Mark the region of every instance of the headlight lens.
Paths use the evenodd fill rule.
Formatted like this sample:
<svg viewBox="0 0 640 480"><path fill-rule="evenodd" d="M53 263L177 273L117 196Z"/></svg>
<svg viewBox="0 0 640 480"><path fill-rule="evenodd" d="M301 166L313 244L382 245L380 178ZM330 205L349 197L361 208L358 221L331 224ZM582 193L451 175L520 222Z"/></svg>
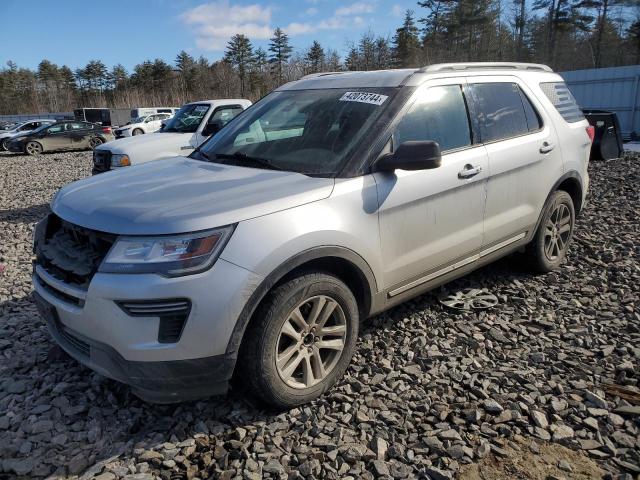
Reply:
<svg viewBox="0 0 640 480"><path fill-rule="evenodd" d="M233 232L233 226L190 234L171 236L143 237L132 236L119 238L110 250L99 270L105 273L155 273L173 277L198 273L208 269L216 260Z"/></svg>
<svg viewBox="0 0 640 480"><path fill-rule="evenodd" d="M130 166L131 164L129 157L125 154L112 154L111 159L111 166L114 167L121 167Z"/></svg>

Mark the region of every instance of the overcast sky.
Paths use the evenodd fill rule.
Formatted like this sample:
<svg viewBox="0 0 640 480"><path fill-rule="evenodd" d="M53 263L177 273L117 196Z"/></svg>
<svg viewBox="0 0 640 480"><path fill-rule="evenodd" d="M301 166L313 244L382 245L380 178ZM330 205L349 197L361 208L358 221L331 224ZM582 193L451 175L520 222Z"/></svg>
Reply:
<svg viewBox="0 0 640 480"><path fill-rule="evenodd" d="M303 51L316 39L325 47L335 48L343 58L349 41L356 41L362 33L371 30L374 34L392 37L407 8L419 11L415 0L373 0L363 1L317 0L273 0L265 3L253 0L219 0L206 2L190 0L108 0L101 2L93 0L0 0L0 60L2 67L11 59L20 66L35 68L44 57L60 65L67 64L73 69L83 66L91 59L101 59L108 67L121 62L129 71L136 64L148 59L161 58L172 63L177 52L183 49L195 56L203 55L211 60L220 59L230 36L236 33L245 33L255 45L266 48L274 27L279 26L288 33L295 50Z"/></svg>

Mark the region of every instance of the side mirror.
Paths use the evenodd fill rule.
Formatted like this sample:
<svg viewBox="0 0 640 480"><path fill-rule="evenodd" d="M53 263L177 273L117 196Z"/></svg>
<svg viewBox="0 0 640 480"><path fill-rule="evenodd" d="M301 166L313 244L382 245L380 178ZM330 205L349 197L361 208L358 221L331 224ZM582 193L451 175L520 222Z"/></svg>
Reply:
<svg viewBox="0 0 640 480"><path fill-rule="evenodd" d="M202 132L202 135L207 136L213 135L214 134L221 130L222 126L220 122L215 122L213 123L207 123L204 128Z"/></svg>
<svg viewBox="0 0 640 480"><path fill-rule="evenodd" d="M406 170L423 170L437 168L441 166L441 153L439 143L432 141L408 141L399 145L395 151L382 157L375 163L375 171L393 171L397 169Z"/></svg>

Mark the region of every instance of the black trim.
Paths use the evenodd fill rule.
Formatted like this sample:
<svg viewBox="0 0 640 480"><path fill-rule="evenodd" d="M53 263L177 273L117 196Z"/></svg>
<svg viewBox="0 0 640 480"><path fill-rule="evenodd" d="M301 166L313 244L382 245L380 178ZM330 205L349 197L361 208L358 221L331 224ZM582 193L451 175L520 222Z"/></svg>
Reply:
<svg viewBox="0 0 640 480"><path fill-rule="evenodd" d="M357 253L344 247L334 246L321 246L304 251L290 258L275 269L266 277L246 302L244 307L237 320L226 350L226 354L236 357L246 328L256 309L267 293L286 275L299 266L310 261L322 258L339 258L349 262L358 269L368 284L369 293L372 301L377 291L377 284L372 269L364 259ZM371 306L368 312L364 312L365 317L371 314Z"/></svg>

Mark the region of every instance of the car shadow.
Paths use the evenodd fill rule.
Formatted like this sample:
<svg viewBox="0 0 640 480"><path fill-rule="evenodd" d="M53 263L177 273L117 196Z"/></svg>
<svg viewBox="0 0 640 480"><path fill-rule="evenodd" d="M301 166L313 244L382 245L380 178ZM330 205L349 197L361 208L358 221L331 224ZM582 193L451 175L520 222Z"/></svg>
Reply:
<svg viewBox="0 0 640 480"><path fill-rule="evenodd" d="M7 222L16 224L21 223L29 223L38 221L47 215L50 211L49 204L44 203L36 205L32 205L24 208L6 209L0 209L0 222Z"/></svg>

